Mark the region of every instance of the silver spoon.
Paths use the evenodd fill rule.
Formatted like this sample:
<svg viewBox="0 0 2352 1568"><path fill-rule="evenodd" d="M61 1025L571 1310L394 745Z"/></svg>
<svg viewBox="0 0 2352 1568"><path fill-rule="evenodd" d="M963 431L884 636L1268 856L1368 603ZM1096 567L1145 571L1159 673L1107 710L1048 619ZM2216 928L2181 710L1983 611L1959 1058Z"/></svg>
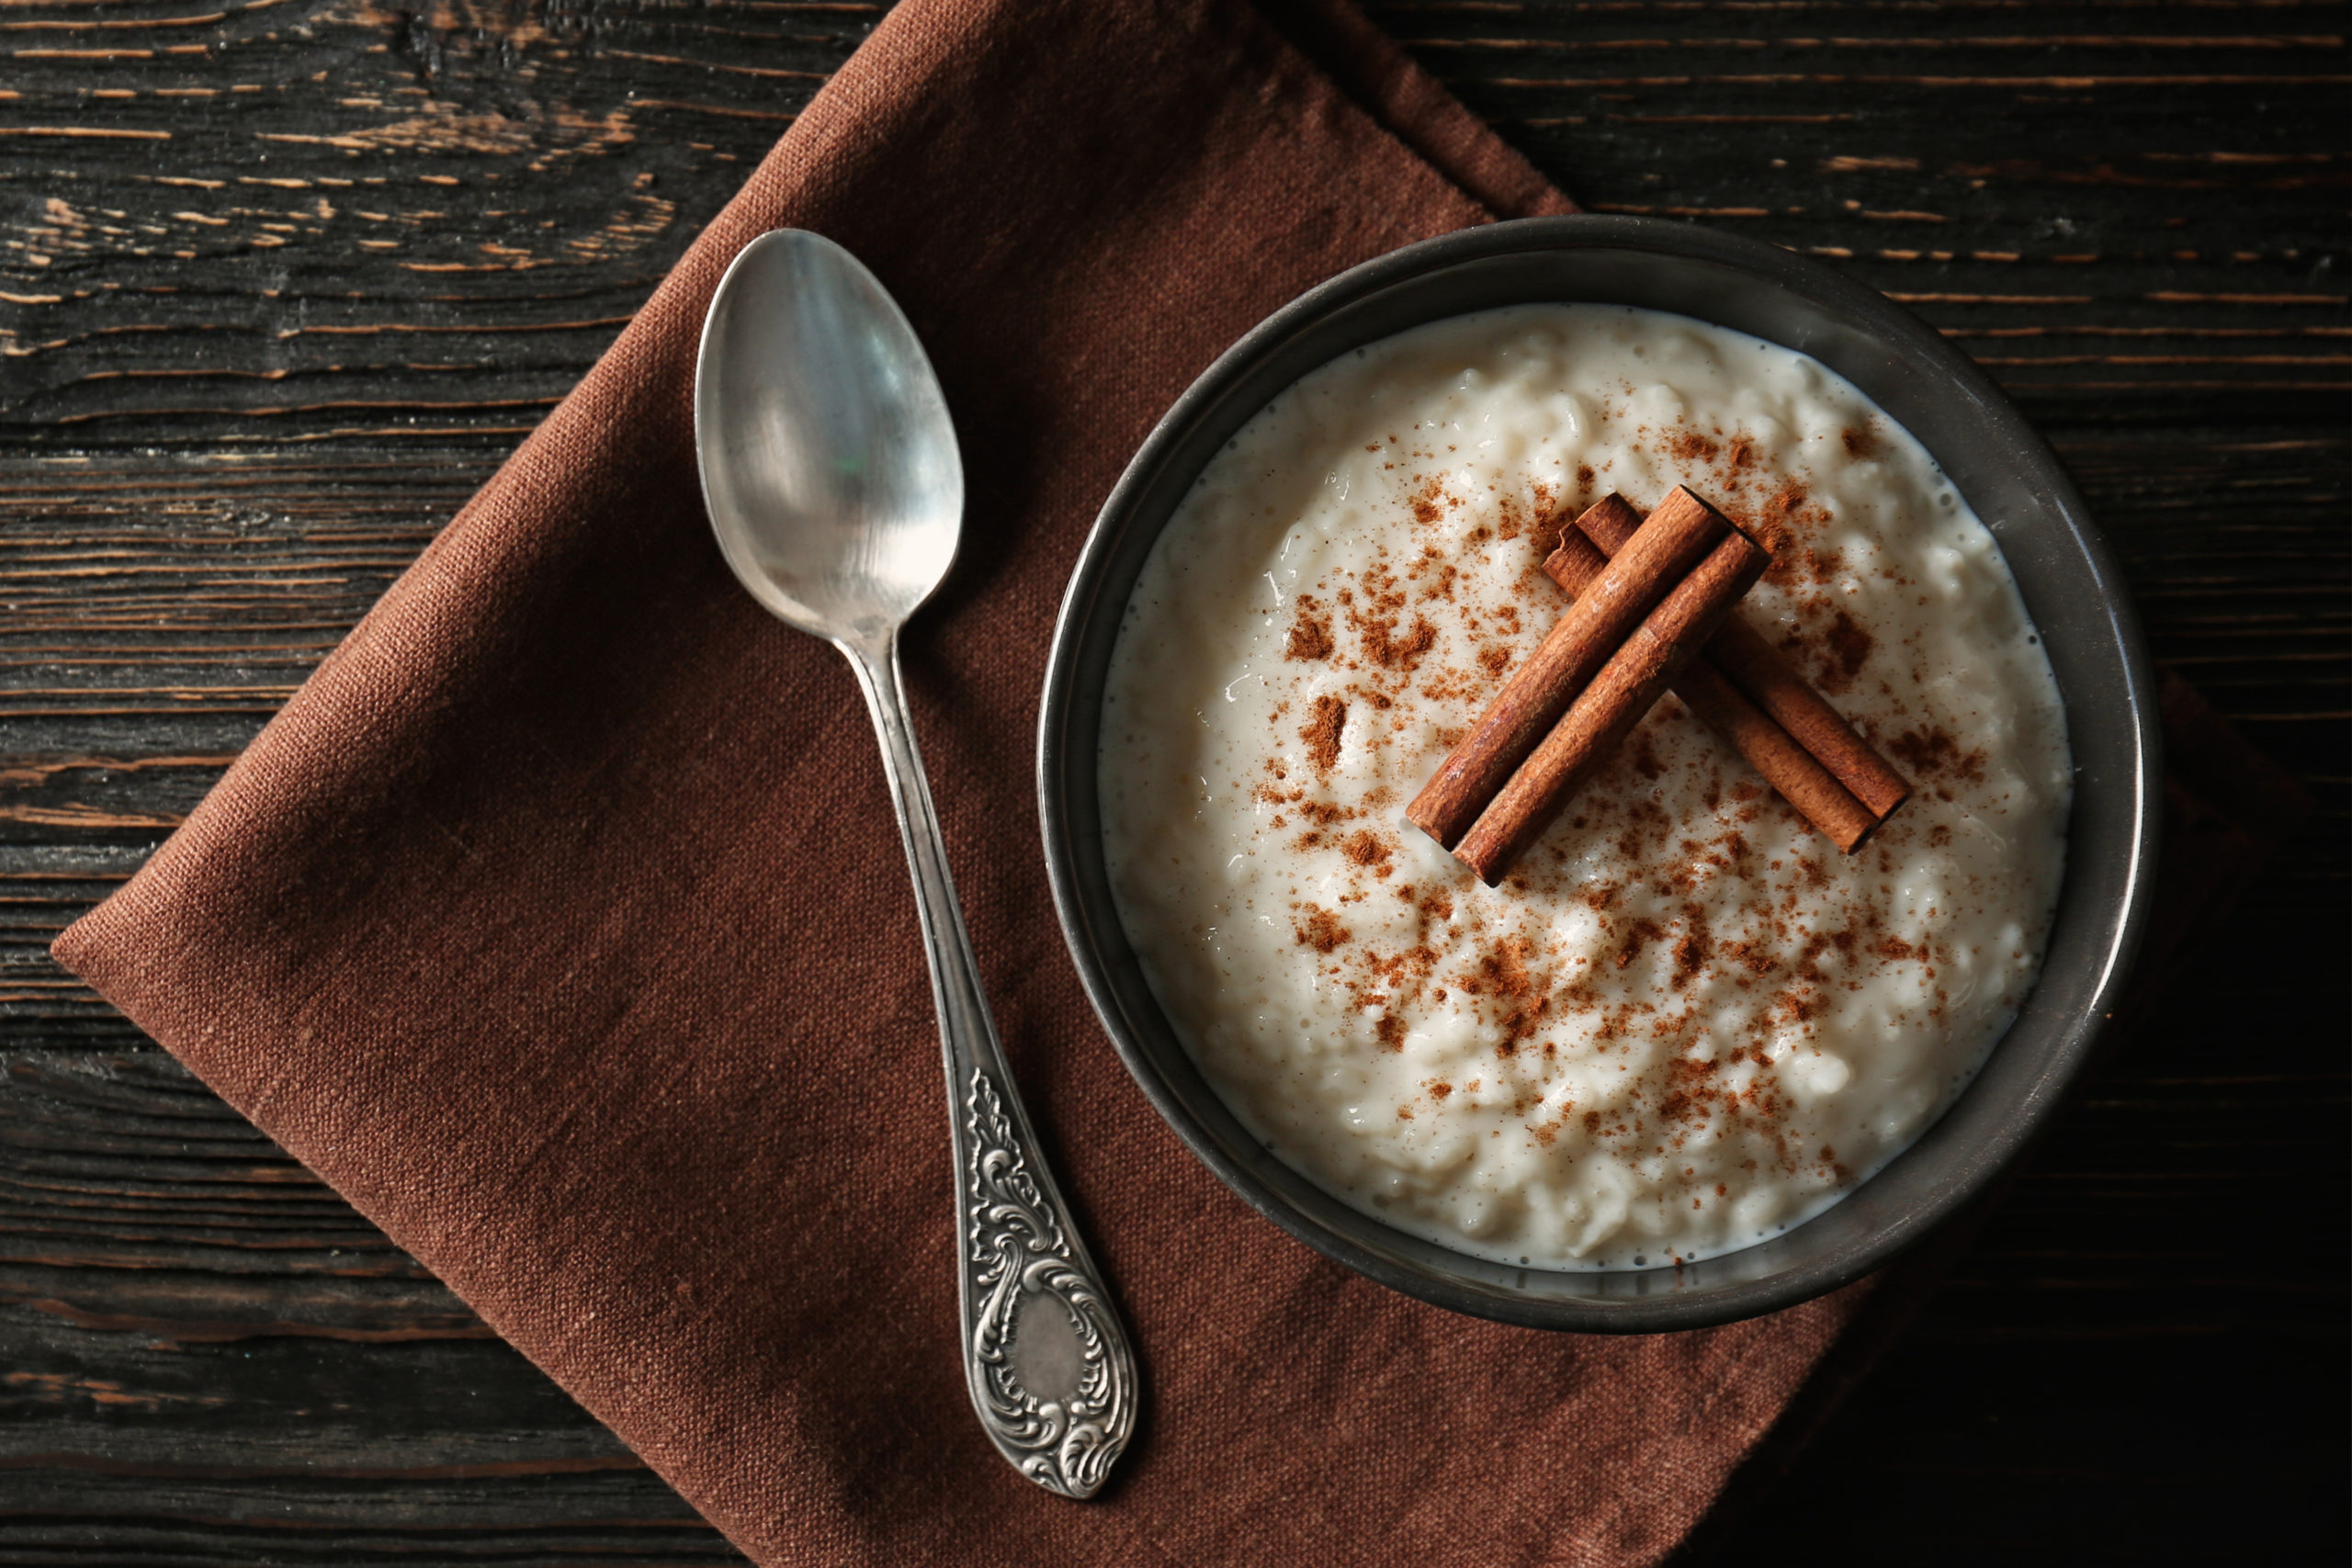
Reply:
<svg viewBox="0 0 2352 1568"><path fill-rule="evenodd" d="M701 340L695 396L695 445L707 508L726 560L756 600L788 625L833 643L852 664L876 727L916 891L942 1038L960 1206L959 1290L967 1383L984 1428L1009 1462L1049 1492L1083 1499L1097 1492L1134 1429L1138 1378L1124 1326L1036 1150L983 993L905 703L897 656L898 631L946 575L957 546L965 492L959 451L941 388L911 326L876 278L843 248L813 233L786 230L763 234L735 257L709 306Z"/></svg>

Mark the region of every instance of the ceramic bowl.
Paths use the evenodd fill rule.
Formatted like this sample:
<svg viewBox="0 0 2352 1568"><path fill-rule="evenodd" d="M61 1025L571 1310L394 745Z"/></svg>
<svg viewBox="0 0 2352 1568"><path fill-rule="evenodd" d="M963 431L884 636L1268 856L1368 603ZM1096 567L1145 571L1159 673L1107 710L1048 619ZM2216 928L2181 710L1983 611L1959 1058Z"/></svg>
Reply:
<svg viewBox="0 0 2352 1568"><path fill-rule="evenodd" d="M1578 1331L1655 1332L1724 1323L1797 1303L1871 1272L1951 1216L2013 1159L2058 1104L2114 1008L2148 909L2157 841L2161 773L2153 678L2128 594L2113 558L2054 455L1983 372L1897 304L1822 265L1781 249L1676 222L1581 215L1496 224L1414 244L1349 271L1285 306L1234 344L1176 402L1148 437L1107 501L1080 557L1060 613L1043 698L1037 769L1044 843L1060 921L1094 1008L1136 1081L1184 1143L1234 1191L1305 1244L1387 1286L1450 1309L1518 1324ZM1095 784L1103 681L1126 599L1154 542L1211 456L1298 378L1358 346L1429 321L1497 307L1544 300L1646 306L1723 325L1809 355L1849 380L1922 442L1996 535L2045 643L2065 705L2075 772L2064 883L2041 978L2008 1032L1958 1100L1903 1154L1831 1209L1769 1241L1692 1264L1614 1272L1561 1271L1494 1263L1405 1234L1328 1194L1255 1143L1190 1059L1155 998L1122 925L1106 873Z"/></svg>

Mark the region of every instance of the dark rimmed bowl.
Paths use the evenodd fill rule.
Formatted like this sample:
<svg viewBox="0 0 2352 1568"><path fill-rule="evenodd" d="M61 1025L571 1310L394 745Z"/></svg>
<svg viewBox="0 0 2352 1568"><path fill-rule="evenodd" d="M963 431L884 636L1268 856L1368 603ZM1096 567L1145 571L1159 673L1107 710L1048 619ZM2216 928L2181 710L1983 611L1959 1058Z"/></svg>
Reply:
<svg viewBox="0 0 2352 1568"><path fill-rule="evenodd" d="M1125 471L1084 546L1061 609L1043 696L1037 763L1043 836L1057 910L1082 980L1116 1048L1147 1096L1193 1151L1258 1211L1319 1252L1392 1288L1450 1309L1521 1325L1580 1331L1655 1332L1730 1322L1815 1297L1873 1270L1950 1216L2016 1156L2057 1104L2113 1010L2142 930L2153 886L2162 781L2155 702L2146 654L2121 575L2055 456L1983 373L1907 311L1824 266L1775 247L1660 220L1581 216L1498 223L1410 245L1339 276L1279 310L1226 352L1169 410ZM1128 943L1106 873L1095 784L1103 678L1129 592L1159 534L1211 457L1288 385L1354 347L1438 319L1512 304L1583 301L1646 306L1726 326L1809 355L1849 380L1920 440L1995 533L2041 634L2064 700L2075 774L2064 877L2042 974L2016 1021L1953 1106L1884 1169L1824 1213L1767 1242L1689 1265L1613 1272L1553 1271L1483 1260L1402 1233L1326 1193L1253 1141L1177 1041Z"/></svg>

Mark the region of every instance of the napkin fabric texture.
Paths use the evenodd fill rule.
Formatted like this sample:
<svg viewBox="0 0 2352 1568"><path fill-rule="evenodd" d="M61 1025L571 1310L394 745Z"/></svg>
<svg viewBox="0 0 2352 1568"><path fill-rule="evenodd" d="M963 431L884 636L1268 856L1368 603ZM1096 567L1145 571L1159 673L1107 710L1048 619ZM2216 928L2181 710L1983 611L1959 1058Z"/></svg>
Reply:
<svg viewBox="0 0 2352 1568"><path fill-rule="evenodd" d="M56 954L429 1268L762 1563L1645 1563L1680 1540L1871 1296L1868 1284L1764 1319L1704 1332L1614 1340L1506 1328L1421 1306L1324 1261L1246 1209L1160 1123L1101 1034L1059 940L1038 843L1031 764L1036 699L1060 591L1094 512L1153 420L1242 331L1313 284L1400 244L1480 221L1574 209L1340 0L906 0L824 89L597 366L326 661L138 877L58 941ZM860 255L906 308L943 378L964 446L970 500L959 567L904 641L907 682L980 964L1023 1096L1134 1332L1148 1391L1138 1436L1103 1496L1084 1506L1046 1496L1000 1461L970 1415L957 1356L955 1197L934 1021L902 855L863 705L838 654L766 617L728 575L701 514L689 394L702 310L731 254L775 226L819 230Z"/></svg>

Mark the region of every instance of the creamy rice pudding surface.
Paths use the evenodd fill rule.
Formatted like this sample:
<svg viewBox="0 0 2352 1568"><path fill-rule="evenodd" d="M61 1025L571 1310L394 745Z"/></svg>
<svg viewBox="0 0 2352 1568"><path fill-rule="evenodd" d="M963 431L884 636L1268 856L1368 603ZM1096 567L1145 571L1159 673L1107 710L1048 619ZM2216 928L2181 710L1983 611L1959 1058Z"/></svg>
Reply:
<svg viewBox="0 0 2352 1568"><path fill-rule="evenodd" d="M1355 1206L1416 1235L1477 1255L1553 1268L1622 1268L1700 1258L1754 1243L1817 1213L1898 1153L1951 1100L2008 1024L2036 974L2061 875L2071 770L2056 683L1994 539L1916 441L1843 379L1792 351L1680 317L1613 306L1522 306L1437 322L1354 352L1290 388L1210 464L1159 539L1128 604L1106 691L1099 777L1111 876L1129 935L1178 1033L1239 1120L1291 1166ZM1915 795L1859 852L1845 858L1669 695L1498 887L1487 888L1400 817L1403 807L1567 602L1539 569L1563 522L1612 490L1645 510L1685 482L1772 547L1775 565L1739 609L1916 784Z"/></svg>

